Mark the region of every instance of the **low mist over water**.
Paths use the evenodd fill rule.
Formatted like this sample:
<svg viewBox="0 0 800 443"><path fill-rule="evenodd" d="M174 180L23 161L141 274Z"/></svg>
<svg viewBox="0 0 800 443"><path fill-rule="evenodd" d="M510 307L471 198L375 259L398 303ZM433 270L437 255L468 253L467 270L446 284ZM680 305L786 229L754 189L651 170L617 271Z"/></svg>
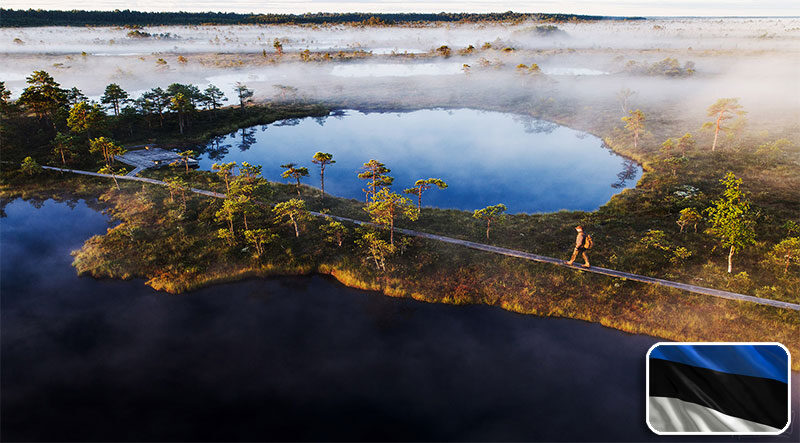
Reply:
<svg viewBox="0 0 800 443"><path fill-rule="evenodd" d="M176 83L193 83L203 88L213 82L235 103L234 82L243 82L255 91L255 100L285 99L285 87L296 88L292 99L316 101L398 103L414 98L436 106L467 101L535 104L553 97L577 101L572 113L591 121L596 103L613 101L622 88L637 92L628 105L648 112L655 107L675 110L675 118L695 121L704 116L706 107L721 97L739 97L753 124L798 115L797 55L800 50L800 17L772 18L664 18L630 21L606 21L558 23L551 28L538 22L469 24L457 23L386 27L334 25L147 26L140 31L151 37L133 37L122 27L86 27L0 28L0 77L16 98L25 86L25 76L38 69L48 70L61 85L80 88L88 97L99 97L108 83L117 83L135 98L144 90ZM665 60L672 60L680 66L694 66L695 74L688 76L648 72L647 67ZM543 75L535 79L516 68L519 64L540 66ZM280 56L272 45L278 40L287 54ZM312 53L306 63L297 55L306 49ZM451 51L437 51L444 45Z"/></svg>

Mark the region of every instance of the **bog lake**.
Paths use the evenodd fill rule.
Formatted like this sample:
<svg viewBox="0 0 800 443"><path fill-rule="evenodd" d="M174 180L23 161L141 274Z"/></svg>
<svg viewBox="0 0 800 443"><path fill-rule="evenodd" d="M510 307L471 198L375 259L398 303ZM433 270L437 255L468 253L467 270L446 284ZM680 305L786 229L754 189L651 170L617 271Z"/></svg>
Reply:
<svg viewBox="0 0 800 443"><path fill-rule="evenodd" d="M371 159L377 159L391 169L396 193L413 186L416 180L433 177L443 179L450 186L445 190L433 190L423 194L423 205L470 211L503 202L512 213L550 212L560 210L595 210L623 189L634 187L642 172L639 165L614 153L598 137L543 120L513 114L469 109L428 109L409 112L363 112L352 110L339 111L328 117L283 120L270 125L242 129L226 136L217 137L201 149L200 169L210 170L213 163L236 161L262 165L264 177L271 181L282 181L280 165L292 162L309 168L310 176L301 182L320 187L319 169L310 161L316 151L330 152L337 163L327 167L325 173L326 192L342 197L363 200L365 183L356 177L360 167Z"/></svg>

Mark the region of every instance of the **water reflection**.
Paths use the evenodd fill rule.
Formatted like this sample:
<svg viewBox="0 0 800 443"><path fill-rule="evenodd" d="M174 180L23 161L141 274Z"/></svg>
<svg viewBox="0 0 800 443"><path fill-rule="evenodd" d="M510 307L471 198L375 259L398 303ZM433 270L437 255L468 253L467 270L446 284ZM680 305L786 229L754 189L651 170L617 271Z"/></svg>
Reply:
<svg viewBox="0 0 800 443"><path fill-rule="evenodd" d="M634 186L641 172L640 167L617 155L610 155L599 138L543 120L511 114L463 109L435 109L402 113L364 113L356 111L339 111L328 118L287 119L270 125L270 129L259 132L239 131L223 140L210 143L211 150L200 157L200 168L207 169L224 154L224 160L264 165L265 177L273 181L282 181L277 165L293 162L315 171L311 158L316 151L331 152L337 163L326 170L326 191L339 196L363 200L362 183L354 176L361 165L374 157L392 169L396 191L410 187L416 180L431 177L440 178L449 184L448 190L425 195L423 205L470 210L499 203L507 204L510 212L539 212L563 209L592 210L607 202L619 190ZM222 144L233 144L241 149L225 154L217 147ZM318 181L308 178L304 183L319 186ZM625 171L625 181L616 175L621 170Z"/></svg>
<svg viewBox="0 0 800 443"><path fill-rule="evenodd" d="M30 203L17 200L6 205L7 218L0 219L0 298L0 354L0 415L4 441L96 441L437 440L515 440L661 441L644 425L644 354L656 338L627 334L585 322L518 315L488 306L457 306L429 304L350 289L321 276L257 279L211 287L183 296L162 295L144 286L142 281L97 280L76 277L69 253L92 235L106 231L108 218L77 201L74 209L53 201ZM793 407L797 416L800 380L792 373ZM797 442L798 426L784 438Z"/></svg>
<svg viewBox="0 0 800 443"><path fill-rule="evenodd" d="M559 125L545 120L538 119L528 116L514 116L515 120L520 122L524 127L526 133L533 134L548 134L559 128ZM576 136L580 138L580 135Z"/></svg>
<svg viewBox="0 0 800 443"><path fill-rule="evenodd" d="M296 118L290 118L273 123L272 126L279 127L292 126L296 126L300 124L301 120L302 119Z"/></svg>
<svg viewBox="0 0 800 443"><path fill-rule="evenodd" d="M239 130L240 136L238 142L238 146L241 151L245 151L249 149L252 145L256 143L256 139L255 134L256 130L253 126L253 128L243 128Z"/></svg>
<svg viewBox="0 0 800 443"><path fill-rule="evenodd" d="M623 164L623 170L617 174L618 180L610 186L616 189L621 189L627 187L628 183L631 182L635 183L634 179L635 180L639 174L639 168L638 164L634 161L630 159L626 159Z"/></svg>
<svg viewBox="0 0 800 443"><path fill-rule="evenodd" d="M205 146L204 151L209 160L217 161L222 159L229 153L229 149L232 145L224 143L227 137L223 136L217 136L212 138L210 142Z"/></svg>

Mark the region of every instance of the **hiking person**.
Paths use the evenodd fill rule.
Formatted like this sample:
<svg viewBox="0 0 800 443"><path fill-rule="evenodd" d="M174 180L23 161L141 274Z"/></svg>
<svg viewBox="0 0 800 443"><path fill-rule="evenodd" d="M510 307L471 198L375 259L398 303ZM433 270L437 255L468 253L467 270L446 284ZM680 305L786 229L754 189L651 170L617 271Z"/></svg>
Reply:
<svg viewBox="0 0 800 443"><path fill-rule="evenodd" d="M580 252L585 262L582 266L587 268L591 266L586 252L594 245L590 235L584 232L584 229L582 225L575 226L577 233L575 247L574 251L570 260L565 263L571 266Z"/></svg>

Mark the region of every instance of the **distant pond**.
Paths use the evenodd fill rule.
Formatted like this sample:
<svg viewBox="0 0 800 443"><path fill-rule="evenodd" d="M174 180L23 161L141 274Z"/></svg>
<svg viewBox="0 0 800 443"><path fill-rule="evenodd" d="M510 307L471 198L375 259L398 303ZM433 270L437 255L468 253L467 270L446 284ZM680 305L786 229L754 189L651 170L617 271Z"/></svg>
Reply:
<svg viewBox="0 0 800 443"><path fill-rule="evenodd" d="M328 117L283 120L272 124L244 129L214 139L203 149L199 167L209 170L214 162L246 162L263 165L265 177L272 181L282 181L280 164L291 162L308 167L311 175L303 182L319 188L319 169L310 161L316 151L331 152L337 163L326 168L326 191L341 197L363 199L364 183L355 176L363 163L374 158L386 164L395 180L393 189L400 193L420 178L438 177L450 184L447 190L432 190L423 195L423 205L468 210L504 202L513 213L550 212L560 210L593 210L604 204L616 193L635 186L642 172L639 165L614 153L597 137L543 120L513 114L465 109L430 109L410 112L365 113L353 110L340 111Z"/></svg>

